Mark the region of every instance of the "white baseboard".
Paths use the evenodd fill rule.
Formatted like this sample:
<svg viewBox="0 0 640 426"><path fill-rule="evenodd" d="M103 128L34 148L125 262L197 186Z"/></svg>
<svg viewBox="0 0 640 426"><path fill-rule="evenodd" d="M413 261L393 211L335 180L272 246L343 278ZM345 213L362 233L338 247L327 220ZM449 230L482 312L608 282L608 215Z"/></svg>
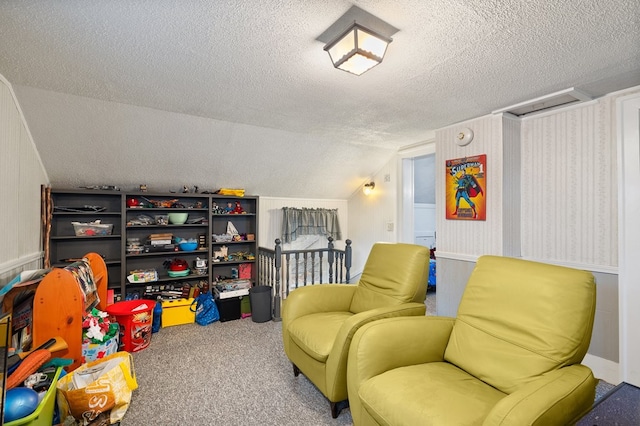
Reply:
<svg viewBox="0 0 640 426"><path fill-rule="evenodd" d="M591 369L595 377L602 380L615 385L621 383L618 363L595 356L587 354L583 360L582 363Z"/></svg>
<svg viewBox="0 0 640 426"><path fill-rule="evenodd" d="M22 267L32 262L42 260L44 253L45 252L40 251L28 254L16 259L9 260L0 264L0 274L4 274L11 271Z"/></svg>

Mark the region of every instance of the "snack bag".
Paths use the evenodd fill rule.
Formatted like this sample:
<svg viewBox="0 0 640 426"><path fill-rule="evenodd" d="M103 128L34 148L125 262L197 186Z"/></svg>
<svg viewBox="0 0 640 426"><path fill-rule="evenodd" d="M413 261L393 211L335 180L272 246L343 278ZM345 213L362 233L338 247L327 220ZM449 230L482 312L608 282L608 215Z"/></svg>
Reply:
<svg viewBox="0 0 640 426"><path fill-rule="evenodd" d="M82 365L59 380L57 386L57 399L61 412L61 420L63 421L71 414L80 425L88 426L103 413L108 413L111 424L119 422L124 416L131 400L132 393L138 386L133 367L132 356L127 352L121 351L92 362Z"/></svg>

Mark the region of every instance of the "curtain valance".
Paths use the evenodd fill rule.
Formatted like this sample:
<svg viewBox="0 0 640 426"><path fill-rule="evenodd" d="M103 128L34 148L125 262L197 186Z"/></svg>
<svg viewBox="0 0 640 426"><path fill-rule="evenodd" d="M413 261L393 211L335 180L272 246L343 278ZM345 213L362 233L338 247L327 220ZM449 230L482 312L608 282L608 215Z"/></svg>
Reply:
<svg viewBox="0 0 640 426"><path fill-rule="evenodd" d="M337 209L311 208L299 208L283 207L282 243L289 243L296 240L298 236L305 235L320 235L331 236L335 240L341 240L341 233L338 220Z"/></svg>

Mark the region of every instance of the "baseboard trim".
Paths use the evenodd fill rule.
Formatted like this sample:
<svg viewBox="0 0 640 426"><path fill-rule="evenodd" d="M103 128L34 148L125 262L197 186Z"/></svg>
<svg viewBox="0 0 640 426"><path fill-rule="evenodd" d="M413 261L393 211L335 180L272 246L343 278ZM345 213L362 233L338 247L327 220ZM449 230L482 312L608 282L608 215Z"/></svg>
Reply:
<svg viewBox="0 0 640 426"><path fill-rule="evenodd" d="M517 257L526 260L562 266L594 272L618 275L618 268L613 266L594 265L592 264L576 262L558 261L554 260L533 258L529 257ZM480 256L474 255L437 251L435 256L438 258L444 258L452 260L457 260L469 262L476 262ZM508 257L514 257L513 255Z"/></svg>
<svg viewBox="0 0 640 426"><path fill-rule="evenodd" d="M0 264L0 275L9 272L13 270L24 266L32 262L37 261L42 259L44 253L41 251L28 254L16 259L11 260Z"/></svg>
<svg viewBox="0 0 640 426"><path fill-rule="evenodd" d="M583 360L582 363L591 369L595 377L603 380L609 383L616 385L620 383L619 363L615 362L589 354L587 354Z"/></svg>

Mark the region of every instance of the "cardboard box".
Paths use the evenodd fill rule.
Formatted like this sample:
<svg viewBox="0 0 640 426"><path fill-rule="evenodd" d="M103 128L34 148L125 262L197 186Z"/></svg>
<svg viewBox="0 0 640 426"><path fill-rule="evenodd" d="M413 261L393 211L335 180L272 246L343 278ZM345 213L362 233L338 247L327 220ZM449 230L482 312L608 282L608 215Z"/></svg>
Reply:
<svg viewBox="0 0 640 426"><path fill-rule="evenodd" d="M162 301L162 327L187 324L195 322L195 313L190 310L191 305L194 300L193 298L185 299L181 299Z"/></svg>

